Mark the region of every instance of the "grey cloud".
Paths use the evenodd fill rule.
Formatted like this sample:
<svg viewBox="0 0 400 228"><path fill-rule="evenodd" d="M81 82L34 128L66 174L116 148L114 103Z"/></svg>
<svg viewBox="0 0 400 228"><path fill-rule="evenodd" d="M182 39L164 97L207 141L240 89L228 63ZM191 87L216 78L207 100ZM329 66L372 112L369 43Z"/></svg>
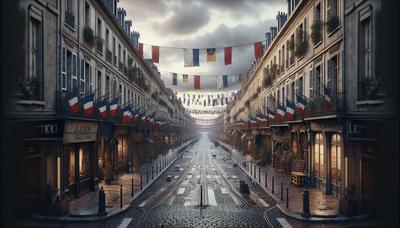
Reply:
<svg viewBox="0 0 400 228"><path fill-rule="evenodd" d="M156 29L160 29L163 34L180 34L182 35L189 34L196 31L207 24L210 20L210 16L208 10L201 6L194 4L184 6L176 5L170 8L174 13L173 15L161 23L154 23Z"/></svg>

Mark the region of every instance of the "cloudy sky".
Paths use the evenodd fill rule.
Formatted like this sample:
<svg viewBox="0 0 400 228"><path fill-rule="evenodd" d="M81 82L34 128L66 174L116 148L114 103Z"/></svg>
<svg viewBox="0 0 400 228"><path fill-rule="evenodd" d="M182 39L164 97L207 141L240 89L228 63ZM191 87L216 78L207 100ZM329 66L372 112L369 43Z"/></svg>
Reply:
<svg viewBox="0 0 400 228"><path fill-rule="evenodd" d="M162 74L162 78L167 86L171 86L172 78L168 72L178 72L178 87L172 88L180 91L193 89L193 76L189 76L189 80L186 84L182 82L180 73L186 73L190 75L201 74L201 89L213 90L217 89L218 84L222 82L222 78L213 75L234 74L242 72L250 66L254 59L253 42L265 40L265 32L269 30L269 26L276 26L275 18L278 11L286 11L286 0L161 0L120 0L119 7L125 8L127 12L126 18L133 21L133 28L141 34L140 42L145 44L145 57L151 57L149 45L160 45L160 61L158 68ZM225 66L223 59L223 49L217 49L217 61L213 63L206 63L205 50L200 50L200 67L184 67L182 48L208 48L234 46L248 44L248 45L233 48L233 56L232 65ZM236 77L230 77L230 84L235 84ZM167 47L178 47L176 48L162 48Z"/></svg>

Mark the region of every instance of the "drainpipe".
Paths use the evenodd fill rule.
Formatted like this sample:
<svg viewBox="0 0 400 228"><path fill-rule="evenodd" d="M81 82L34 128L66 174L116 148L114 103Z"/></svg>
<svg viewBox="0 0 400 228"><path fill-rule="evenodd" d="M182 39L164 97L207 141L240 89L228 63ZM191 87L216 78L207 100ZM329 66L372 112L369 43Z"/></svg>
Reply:
<svg viewBox="0 0 400 228"><path fill-rule="evenodd" d="M58 0L57 2L59 10L59 13L57 19L57 33L58 55L57 74L58 76L56 80L56 96L56 105L55 107L56 111L60 101L60 96L59 92L61 87L61 74L62 54L63 56L62 47L62 23L61 25L62 18L61 20L63 10L62 5L62 0ZM63 197L63 193L61 190L63 187L63 168L62 162L61 162L60 167L60 173L59 177L56 178L60 178L60 180L58 180L60 184L60 189L58 189L58 193L59 193L61 200ZM63 147L63 143L61 143L61 149L60 147L61 152L57 157L59 156L61 161L62 161L63 161L63 153L64 149Z"/></svg>

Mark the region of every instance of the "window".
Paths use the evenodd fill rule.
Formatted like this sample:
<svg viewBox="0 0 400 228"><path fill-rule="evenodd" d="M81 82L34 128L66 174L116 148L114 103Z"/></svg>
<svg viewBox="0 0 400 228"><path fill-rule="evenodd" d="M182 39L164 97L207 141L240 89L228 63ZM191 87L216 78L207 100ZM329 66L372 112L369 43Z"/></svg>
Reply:
<svg viewBox="0 0 400 228"><path fill-rule="evenodd" d="M99 69L97 72L97 97L98 98L103 95L102 90L102 73Z"/></svg>
<svg viewBox="0 0 400 228"><path fill-rule="evenodd" d="M319 2L315 7L314 16L314 20L317 21L321 21L321 5Z"/></svg>
<svg viewBox="0 0 400 228"><path fill-rule="evenodd" d="M75 147L71 145L67 145L69 146L66 146L66 150L67 150L69 155L68 166L68 174L69 172L68 179L68 184L70 184L70 185L75 183L75 151Z"/></svg>
<svg viewBox="0 0 400 228"><path fill-rule="evenodd" d="M122 105L123 100L122 99L122 84L119 84L118 91L119 105Z"/></svg>
<svg viewBox="0 0 400 228"><path fill-rule="evenodd" d="M334 31L339 25L338 11L338 7L337 4L338 4L337 0L328 0L327 5L327 29L328 33L330 33Z"/></svg>
<svg viewBox="0 0 400 228"><path fill-rule="evenodd" d="M65 8L64 23L68 25L69 27L74 28L75 28L75 20L74 5L75 1L73 0L67 0L66 3Z"/></svg>
<svg viewBox="0 0 400 228"><path fill-rule="evenodd" d="M303 90L303 77L301 77L296 81L298 82L297 87L297 93L300 93L298 94L303 95L304 91Z"/></svg>
<svg viewBox="0 0 400 228"><path fill-rule="evenodd" d="M328 73L327 84L327 88L331 88L329 89L333 92L331 93L336 93L337 91L337 56L335 56L328 60Z"/></svg>
<svg viewBox="0 0 400 228"><path fill-rule="evenodd" d="M294 65L294 56L295 44L294 35L293 33L290 39L290 41L291 45L289 55L290 53L289 61L290 67L293 63Z"/></svg>
<svg viewBox="0 0 400 228"><path fill-rule="evenodd" d="M285 92L285 88L283 85L282 90L282 100L281 104L284 105L285 105L285 94L286 96Z"/></svg>
<svg viewBox="0 0 400 228"><path fill-rule="evenodd" d="M312 86L313 92L311 95L311 96L313 99L319 97L321 93L320 90L321 92L321 65L319 65L314 69L313 74L314 75L310 75L310 82Z"/></svg>
<svg viewBox="0 0 400 228"><path fill-rule="evenodd" d="M79 149L79 175L80 177L84 177L88 176L89 172L90 165L89 160L89 151L87 147L85 146L80 146Z"/></svg>
<svg viewBox="0 0 400 228"><path fill-rule="evenodd" d="M116 65L117 64L116 55L116 40L114 36L113 39L113 45L112 43L113 47L112 46L113 50L113 55L112 53L113 57L113 64Z"/></svg>
<svg viewBox="0 0 400 228"><path fill-rule="evenodd" d="M107 97L109 96L111 91L110 92L111 86L110 76L108 75L106 76L105 87L105 93Z"/></svg>
<svg viewBox="0 0 400 228"><path fill-rule="evenodd" d="M86 1L85 3L85 26L90 27L90 7L88 3ZM68 1L72 1L74 0L70 0Z"/></svg>
<svg viewBox="0 0 400 228"><path fill-rule="evenodd" d="M112 83L112 96L114 99L117 98L117 87L116 83L117 83L115 78L113 78Z"/></svg>
<svg viewBox="0 0 400 228"><path fill-rule="evenodd" d="M372 74L372 44L371 21L371 13L369 9L366 13L360 15L360 19L359 42L359 91L359 99L363 100L368 98L368 94L371 86L371 82L373 81Z"/></svg>
<svg viewBox="0 0 400 228"><path fill-rule="evenodd" d="M325 170L324 159L324 142L322 133L317 133L315 136L314 145L313 162L314 176L318 179L325 179L325 173L324 168Z"/></svg>
<svg viewBox="0 0 400 228"><path fill-rule="evenodd" d="M336 134L333 134L331 142L331 182L336 185L339 186L341 182L341 139L340 135Z"/></svg>
<svg viewBox="0 0 400 228"><path fill-rule="evenodd" d="M290 92L291 90L290 95L290 99L293 103L294 102L295 92L295 82L292 82L291 85Z"/></svg>
<svg viewBox="0 0 400 228"><path fill-rule="evenodd" d="M28 76L26 79L26 83L25 88L27 91L27 98L37 100L43 100L43 43L42 28L41 15L36 14L33 10L29 13L31 15L29 24L30 28L29 33L29 70Z"/></svg>
<svg viewBox="0 0 400 228"><path fill-rule="evenodd" d="M98 18L97 21L97 32L96 43L97 51L100 51L98 52L103 53L103 46L102 29L102 22L100 18Z"/></svg>
<svg viewBox="0 0 400 228"><path fill-rule="evenodd" d="M93 87L92 70L90 64L82 60L81 63L82 64L81 67L82 67L81 71L80 88L81 94L85 94L89 93L93 91Z"/></svg>
<svg viewBox="0 0 400 228"><path fill-rule="evenodd" d="M315 6L314 11L314 21L311 28L312 28L311 37L314 45L315 45L319 44L322 40L322 31L324 23L323 23L321 15L321 4L319 3Z"/></svg>
<svg viewBox="0 0 400 228"><path fill-rule="evenodd" d="M109 50L109 29L106 29L105 41L106 49Z"/></svg>

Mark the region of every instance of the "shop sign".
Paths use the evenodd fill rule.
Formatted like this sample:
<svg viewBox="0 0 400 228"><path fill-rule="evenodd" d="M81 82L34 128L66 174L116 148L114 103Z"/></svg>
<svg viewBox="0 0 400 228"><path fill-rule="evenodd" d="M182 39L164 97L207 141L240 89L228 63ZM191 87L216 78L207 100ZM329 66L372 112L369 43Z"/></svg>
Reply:
<svg viewBox="0 0 400 228"><path fill-rule="evenodd" d="M64 143L71 143L84 142L95 141L96 139L97 134L98 126L96 122L80 121L74 120L70 120L72 121L67 121L65 122L64 133Z"/></svg>
<svg viewBox="0 0 400 228"><path fill-rule="evenodd" d="M42 121L38 122L34 122L33 125L32 130L30 134L31 137L62 137L63 131L63 125L61 121Z"/></svg>

